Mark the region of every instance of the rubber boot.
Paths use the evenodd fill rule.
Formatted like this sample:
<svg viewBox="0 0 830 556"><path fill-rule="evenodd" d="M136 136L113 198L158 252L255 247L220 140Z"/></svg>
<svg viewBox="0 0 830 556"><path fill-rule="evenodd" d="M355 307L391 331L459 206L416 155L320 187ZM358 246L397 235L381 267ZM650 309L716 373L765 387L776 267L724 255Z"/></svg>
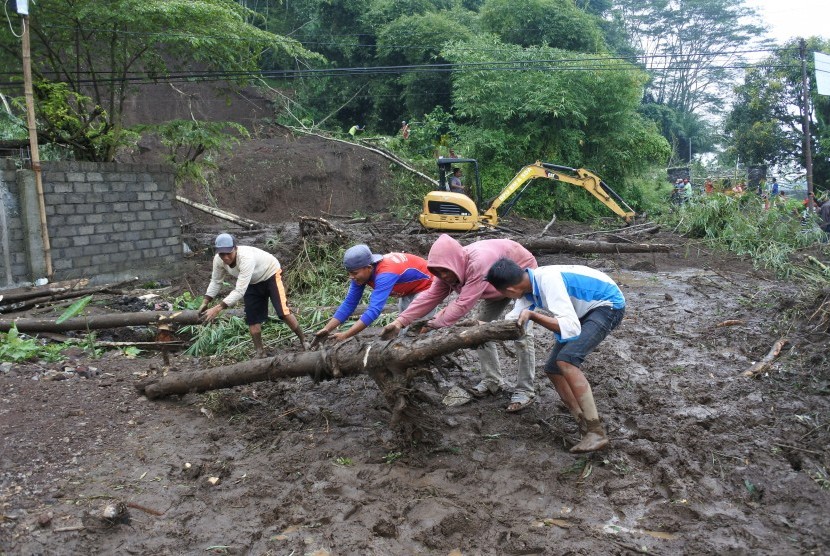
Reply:
<svg viewBox="0 0 830 556"><path fill-rule="evenodd" d="M252 340L254 345L255 351L255 358L260 359L264 357L264 351L261 333L259 334L252 334Z"/></svg>
<svg viewBox="0 0 830 556"><path fill-rule="evenodd" d="M609 441L607 437L604 429L599 419L591 421L586 421L587 427L587 433L583 435L582 440L570 449L570 453L584 453L596 451L606 447Z"/></svg>

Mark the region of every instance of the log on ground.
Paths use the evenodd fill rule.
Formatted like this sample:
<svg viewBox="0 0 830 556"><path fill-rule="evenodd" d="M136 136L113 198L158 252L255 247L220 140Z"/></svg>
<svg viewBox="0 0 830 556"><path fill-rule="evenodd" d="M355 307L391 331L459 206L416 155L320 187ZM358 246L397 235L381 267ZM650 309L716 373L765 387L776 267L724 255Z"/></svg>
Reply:
<svg viewBox="0 0 830 556"><path fill-rule="evenodd" d="M669 252L673 246L664 244L630 243L614 243L599 241L577 240L558 237L556 238L540 238L521 240L516 240L532 253L631 253L654 252Z"/></svg>
<svg viewBox="0 0 830 556"><path fill-rule="evenodd" d="M412 386L413 378L427 373L427 364L436 358L460 349L474 347L489 341L515 339L524 334L514 321L498 321L470 327L450 327L413 339L404 337L388 341L373 338L367 333L315 352L291 353L268 359L255 360L198 372L168 374L164 378L145 380L136 384L136 388L150 399L230 387L260 381L311 375L315 380L367 373L375 380L384 397L391 412L391 425L399 430L403 437L423 442L428 440L438 428L433 417L422 409L423 403L428 401L426 395Z"/></svg>
<svg viewBox="0 0 830 556"><path fill-rule="evenodd" d="M453 327L439 330L412 340L406 337L386 341L374 338L367 334L355 337L339 344L329 345L318 351L309 352L287 353L275 357L248 361L201 371L171 374L160 379L140 382L136 385L137 389L152 400L172 395L180 395L236 386L253 382L313 375L329 378L366 373L380 375L384 373L405 374L407 368L423 364L435 358L463 348L475 347L488 341L520 338L523 332L514 321L498 321L471 327Z"/></svg>
<svg viewBox="0 0 830 556"><path fill-rule="evenodd" d="M132 326L142 326L166 324L177 325L189 325L201 323L198 311L189 310L187 311L150 311L96 315L69 319L59 324L53 319L45 319L23 318L0 320L0 331L7 332L13 325L17 327L18 331L27 333L38 332L58 332L74 330L82 330L105 329Z"/></svg>

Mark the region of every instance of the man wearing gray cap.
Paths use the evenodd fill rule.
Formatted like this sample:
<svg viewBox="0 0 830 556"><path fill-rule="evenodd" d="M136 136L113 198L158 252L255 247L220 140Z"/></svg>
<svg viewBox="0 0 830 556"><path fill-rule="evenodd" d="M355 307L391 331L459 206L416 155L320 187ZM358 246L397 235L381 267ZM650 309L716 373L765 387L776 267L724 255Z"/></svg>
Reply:
<svg viewBox="0 0 830 556"><path fill-rule="evenodd" d="M289 310L281 277L281 267L276 257L267 252L252 246L237 246L235 239L230 234L224 233L216 236L211 280L199 311L206 322L212 321L225 309L234 305L241 299L243 300L246 319L256 352L256 357L261 358L264 354L261 330L261 325L268 319L268 305L269 299L278 316L297 336L305 350L305 338L296 318ZM210 303L220 291L223 278L227 274L236 278L235 287L221 302L209 309Z"/></svg>
<svg viewBox="0 0 830 556"><path fill-rule="evenodd" d="M398 297L399 311L403 311L419 293L428 289L432 282L432 275L427 269L427 262L423 258L407 253L390 253L385 255L373 254L366 244L358 244L348 249L344 254L344 265L351 281L347 296L326 326L315 334L312 347L324 339L353 313L361 299L366 286L373 288L368 307L357 321L346 331L330 335L337 342L345 340L357 334L372 324L381 313L389 296Z"/></svg>

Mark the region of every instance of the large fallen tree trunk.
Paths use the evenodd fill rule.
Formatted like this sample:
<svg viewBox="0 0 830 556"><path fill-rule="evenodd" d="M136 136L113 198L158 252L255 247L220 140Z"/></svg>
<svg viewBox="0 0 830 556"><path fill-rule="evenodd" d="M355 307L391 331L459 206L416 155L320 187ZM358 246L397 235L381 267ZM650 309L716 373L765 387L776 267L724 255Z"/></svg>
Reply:
<svg viewBox="0 0 830 556"><path fill-rule="evenodd" d="M7 332L14 324L20 332L57 332L73 330L84 330L103 329L133 326L168 324L183 325L189 325L201 323L198 311L190 310L188 311L168 311L160 312L150 311L87 316L69 319L59 324L53 319L41 319L23 318L0 320L0 331Z"/></svg>
<svg viewBox="0 0 830 556"><path fill-rule="evenodd" d="M312 375L315 379L330 378L366 373L374 379L383 394L392 413L391 424L400 427L405 436L423 440L425 433L434 431L433 418L419 410L419 402L426 398L420 391L411 387L412 379L426 372L424 365L439 357L460 349L474 347L493 340L517 339L524 331L513 321L496 321L481 325L466 327L456 326L435 331L412 339L405 337L387 341L372 338L368 333L314 352L287 353L273 358L248 361L229 366L185 373L171 373L164 377L145 380L135 385L137 389L151 399L231 387L254 382Z"/></svg>
<svg viewBox="0 0 830 556"><path fill-rule="evenodd" d="M514 321L496 321L476 326L447 328L411 339L407 337L386 341L367 335L356 336L347 341L316 351L285 353L272 358L258 359L206 370L171 374L158 380L137 385L138 389L151 399L230 387L260 381L313 375L332 377L388 371L401 372L462 348L474 347L491 340L506 340L519 338L523 332Z"/></svg>
<svg viewBox="0 0 830 556"><path fill-rule="evenodd" d="M628 243L618 243L584 240L577 240L558 237L559 238L549 238L517 239L516 241L533 253L630 253L653 252L669 252L673 246L664 244Z"/></svg>

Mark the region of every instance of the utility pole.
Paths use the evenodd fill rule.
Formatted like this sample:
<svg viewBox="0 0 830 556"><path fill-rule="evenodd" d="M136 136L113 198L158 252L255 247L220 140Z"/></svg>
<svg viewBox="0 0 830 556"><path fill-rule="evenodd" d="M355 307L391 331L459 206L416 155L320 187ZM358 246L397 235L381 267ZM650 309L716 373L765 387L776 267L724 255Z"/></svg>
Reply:
<svg viewBox="0 0 830 556"><path fill-rule="evenodd" d="M45 204L42 179L42 173L40 164L34 104L32 80L31 63L30 29L28 11L20 12L20 4L18 8L23 23L22 38L22 53L24 80L24 91L27 110L27 121L30 145L32 169L35 175L36 192L39 206L41 232L44 248L45 265L48 280L52 280L53 275L50 243L46 217Z"/></svg>
<svg viewBox="0 0 830 556"><path fill-rule="evenodd" d="M803 145L805 160L808 199L812 199L813 191L813 177L809 110L809 84L807 76L806 55L806 42L802 37L799 42L799 53L801 62L802 82L802 104L801 108L803 116L802 121ZM811 201L808 208L815 208Z"/></svg>

